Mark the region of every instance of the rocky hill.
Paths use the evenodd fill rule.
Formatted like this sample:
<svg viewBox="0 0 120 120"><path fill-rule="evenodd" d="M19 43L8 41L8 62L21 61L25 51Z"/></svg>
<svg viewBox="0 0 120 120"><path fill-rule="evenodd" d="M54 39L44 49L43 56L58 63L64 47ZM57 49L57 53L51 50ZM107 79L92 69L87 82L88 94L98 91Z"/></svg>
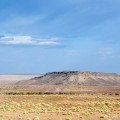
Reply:
<svg viewBox="0 0 120 120"><path fill-rule="evenodd" d="M91 86L120 86L120 75L111 73L107 73L93 72L87 72L71 71L64 71L62 72L54 72L46 73L45 75L33 78L29 80L23 81L21 81L17 82L17 85L74 85Z"/></svg>

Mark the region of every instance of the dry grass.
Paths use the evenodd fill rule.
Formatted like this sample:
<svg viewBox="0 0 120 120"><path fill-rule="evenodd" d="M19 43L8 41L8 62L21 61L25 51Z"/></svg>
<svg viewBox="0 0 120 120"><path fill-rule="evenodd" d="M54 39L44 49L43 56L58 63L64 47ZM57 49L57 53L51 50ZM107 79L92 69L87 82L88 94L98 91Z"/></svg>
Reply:
<svg viewBox="0 0 120 120"><path fill-rule="evenodd" d="M114 95L116 94L111 95L105 94L106 95L100 94L90 94L70 95L57 95L59 94L51 95L9 95L1 94L0 97L0 120L95 120L93 119L100 120L119 120L120 118L120 95Z"/></svg>

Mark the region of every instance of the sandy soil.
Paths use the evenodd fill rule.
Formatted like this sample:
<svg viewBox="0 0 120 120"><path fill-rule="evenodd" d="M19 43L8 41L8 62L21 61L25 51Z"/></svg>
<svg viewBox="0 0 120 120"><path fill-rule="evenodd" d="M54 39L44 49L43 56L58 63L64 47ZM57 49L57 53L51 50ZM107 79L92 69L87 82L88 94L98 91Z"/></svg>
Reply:
<svg viewBox="0 0 120 120"><path fill-rule="evenodd" d="M27 86L5 85L5 82L4 85L0 85L0 120L120 120L120 88L118 87L98 87L76 86ZM6 75L1 75L0 77L0 81L11 81L15 82L21 80L25 80L35 76L22 75L24 76L15 75L15 76L11 75L6 77ZM42 94L38 94L36 93L43 92L47 92L49 91L53 93L55 92L72 93L72 94ZM32 93L31 95L27 94L28 92ZM17 94L19 93L23 93L21 94Z"/></svg>
<svg viewBox="0 0 120 120"><path fill-rule="evenodd" d="M104 94L106 95L98 94L92 94L72 95L25 95L7 95L1 94L0 97L0 120L120 120L120 95L110 95Z"/></svg>

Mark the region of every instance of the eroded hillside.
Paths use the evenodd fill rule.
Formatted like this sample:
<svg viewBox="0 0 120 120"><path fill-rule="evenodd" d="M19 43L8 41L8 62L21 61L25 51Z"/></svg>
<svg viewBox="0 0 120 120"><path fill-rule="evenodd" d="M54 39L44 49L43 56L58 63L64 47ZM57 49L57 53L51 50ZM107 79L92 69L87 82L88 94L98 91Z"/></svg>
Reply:
<svg viewBox="0 0 120 120"><path fill-rule="evenodd" d="M45 75L38 77L36 77L32 79L24 81L21 81L17 82L17 85L75 85L92 86L120 86L120 75L111 73L107 73L93 72L87 72L71 71L65 71L61 72L54 72L46 73Z"/></svg>

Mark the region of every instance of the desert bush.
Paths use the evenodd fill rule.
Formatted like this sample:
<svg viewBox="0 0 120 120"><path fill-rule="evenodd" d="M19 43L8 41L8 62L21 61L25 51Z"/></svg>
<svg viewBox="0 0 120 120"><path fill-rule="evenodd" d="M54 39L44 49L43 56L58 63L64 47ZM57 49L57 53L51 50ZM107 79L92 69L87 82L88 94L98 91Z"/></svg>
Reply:
<svg viewBox="0 0 120 120"><path fill-rule="evenodd" d="M119 93L115 93L115 95L119 95Z"/></svg>

